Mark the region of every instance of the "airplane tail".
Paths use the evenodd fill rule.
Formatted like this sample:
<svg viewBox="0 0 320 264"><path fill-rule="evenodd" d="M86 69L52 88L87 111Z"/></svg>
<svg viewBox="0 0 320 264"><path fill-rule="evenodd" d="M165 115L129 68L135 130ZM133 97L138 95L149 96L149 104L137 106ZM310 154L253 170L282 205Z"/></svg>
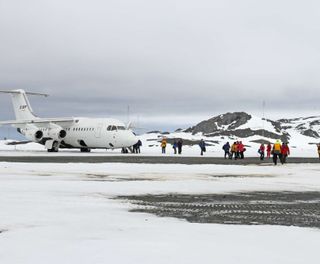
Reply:
<svg viewBox="0 0 320 264"><path fill-rule="evenodd" d="M12 100L13 105L16 118L16 120L33 120L37 118L33 112L29 101L27 97L27 93L29 95L35 95L48 96L47 94L43 94L26 92L24 90L20 89L19 90L5 91L0 91L0 93L7 93L11 94Z"/></svg>

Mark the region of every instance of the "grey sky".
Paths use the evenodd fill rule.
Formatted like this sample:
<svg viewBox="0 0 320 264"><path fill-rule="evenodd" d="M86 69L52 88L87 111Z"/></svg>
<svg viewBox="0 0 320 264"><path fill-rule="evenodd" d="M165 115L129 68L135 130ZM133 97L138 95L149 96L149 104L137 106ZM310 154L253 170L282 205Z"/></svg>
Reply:
<svg viewBox="0 0 320 264"><path fill-rule="evenodd" d="M44 116L68 116L72 115L89 116L113 116L126 119L126 107L130 104L132 116L140 119L144 126L166 129L190 124L199 118L208 117L228 111L246 111L260 113L263 99L267 102L267 109L272 116L276 112L299 116L305 113L319 114L320 58L320 1L271 0L267 1L243 0L196 0L163 0L159 1L143 0L54 0L20 0L0 0L0 88L5 89L23 88L27 90L51 93L49 98L32 98L34 110ZM13 119L13 113L7 96L0 96L0 120Z"/></svg>

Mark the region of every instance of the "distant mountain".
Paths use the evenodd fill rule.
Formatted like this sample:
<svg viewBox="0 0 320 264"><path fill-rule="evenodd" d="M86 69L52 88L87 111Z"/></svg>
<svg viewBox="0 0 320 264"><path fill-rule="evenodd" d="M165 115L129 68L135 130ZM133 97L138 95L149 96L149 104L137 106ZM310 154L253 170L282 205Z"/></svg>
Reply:
<svg viewBox="0 0 320 264"><path fill-rule="evenodd" d="M310 117L305 117L290 119L281 119L277 121L281 124L282 129L283 129L289 132L287 133L297 132L301 134L302 135L318 139L319 137L320 139L320 116L314 116Z"/></svg>
<svg viewBox="0 0 320 264"><path fill-rule="evenodd" d="M280 139L283 141L287 141L290 139L290 135L282 126L281 122L264 119L255 117L244 112L234 112L220 115L201 122L196 125L185 130L184 132L191 133L194 135L200 133L204 135L209 137L224 136L231 137L246 138L254 136L260 136L272 139Z"/></svg>

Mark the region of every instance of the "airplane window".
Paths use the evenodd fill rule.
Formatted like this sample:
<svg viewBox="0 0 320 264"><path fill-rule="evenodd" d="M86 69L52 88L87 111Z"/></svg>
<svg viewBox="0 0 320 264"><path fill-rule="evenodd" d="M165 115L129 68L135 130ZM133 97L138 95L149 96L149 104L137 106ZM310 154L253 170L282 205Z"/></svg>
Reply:
<svg viewBox="0 0 320 264"><path fill-rule="evenodd" d="M112 126L112 131L116 131L117 129L117 127L116 126Z"/></svg>
<svg viewBox="0 0 320 264"><path fill-rule="evenodd" d="M107 128L107 131L111 131L112 130L112 126L110 124Z"/></svg>
<svg viewBox="0 0 320 264"><path fill-rule="evenodd" d="M125 127L123 126L117 126L117 129L120 130L125 130Z"/></svg>

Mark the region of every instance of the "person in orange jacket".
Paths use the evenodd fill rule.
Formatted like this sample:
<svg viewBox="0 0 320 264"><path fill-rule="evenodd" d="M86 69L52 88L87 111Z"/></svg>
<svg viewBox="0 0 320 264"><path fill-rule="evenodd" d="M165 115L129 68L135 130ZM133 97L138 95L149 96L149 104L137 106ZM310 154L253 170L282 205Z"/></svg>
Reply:
<svg viewBox="0 0 320 264"><path fill-rule="evenodd" d="M233 155L235 160L236 158L237 160L237 155L238 147L237 142L234 142L231 147L231 154L229 158L232 159Z"/></svg>
<svg viewBox="0 0 320 264"><path fill-rule="evenodd" d="M289 143L283 143L281 147L281 162L282 164L286 163L286 159L289 154L290 156L290 150L288 144Z"/></svg>
<svg viewBox="0 0 320 264"><path fill-rule="evenodd" d="M278 157L279 158L281 162L281 144L280 140L276 140L276 141L273 146L272 152L273 156L273 161L276 166L277 164Z"/></svg>
<svg viewBox="0 0 320 264"><path fill-rule="evenodd" d="M163 154L167 153L166 152L167 141L166 138L163 138L161 142L162 155Z"/></svg>

